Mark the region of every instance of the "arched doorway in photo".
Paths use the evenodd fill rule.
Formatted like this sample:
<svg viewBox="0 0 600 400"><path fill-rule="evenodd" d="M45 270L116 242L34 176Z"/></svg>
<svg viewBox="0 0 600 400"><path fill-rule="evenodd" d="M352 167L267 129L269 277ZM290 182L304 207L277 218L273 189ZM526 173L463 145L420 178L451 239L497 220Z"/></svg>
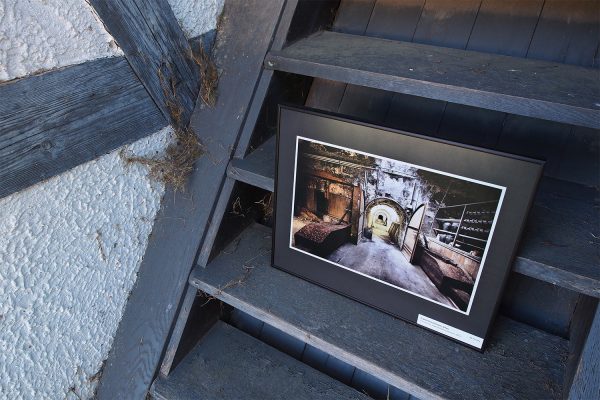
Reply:
<svg viewBox="0 0 600 400"><path fill-rule="evenodd" d="M406 213L402 207L394 200L387 198L377 198L368 203L363 214L363 236L371 240L373 234L384 240L400 244L402 240L406 218Z"/></svg>

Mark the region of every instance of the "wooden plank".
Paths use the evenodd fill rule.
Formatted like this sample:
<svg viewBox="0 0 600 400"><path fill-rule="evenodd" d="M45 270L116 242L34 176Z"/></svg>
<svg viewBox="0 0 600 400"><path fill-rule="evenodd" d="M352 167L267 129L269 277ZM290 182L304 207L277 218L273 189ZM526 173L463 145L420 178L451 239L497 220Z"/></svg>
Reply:
<svg viewBox="0 0 600 400"><path fill-rule="evenodd" d="M160 369L160 374L164 377L168 376L172 368L182 335L186 326L187 320L193 305L195 299L197 295L197 290L187 284L176 322L169 339Z"/></svg>
<svg viewBox="0 0 600 400"><path fill-rule="evenodd" d="M0 85L0 196L3 197L39 182L155 132L167 124L124 58L119 57L96 60L35 76L28 77Z"/></svg>
<svg viewBox="0 0 600 400"><path fill-rule="evenodd" d="M580 295L576 306L572 316L569 335L569 356L567 362L567 366L565 374L565 384L563 390L564 398L567 398L580 362L582 353L584 347L593 322L595 313L598 306L598 299L593 298L588 296Z"/></svg>
<svg viewBox="0 0 600 400"><path fill-rule="evenodd" d="M503 292L500 304L499 313L510 318L542 330L548 333L569 339L569 330L574 310L581 295L577 292L524 275L517 273L513 273L508 280Z"/></svg>
<svg viewBox="0 0 600 400"><path fill-rule="evenodd" d="M395 0L378 0L372 12L366 32L367 36L406 41L412 41L425 4L425 0L405 0L401 1Z"/></svg>
<svg viewBox="0 0 600 400"><path fill-rule="evenodd" d="M477 0L431 0L426 2L413 38L414 42L462 49L466 47L481 1ZM453 119L473 109L461 110L465 106L453 105L441 101L395 93L385 120L385 124L395 128L428 135L436 136L440 130L442 121L448 109L448 116L454 115ZM451 131L452 123L447 118L441 133ZM484 134L489 137L489 132Z"/></svg>
<svg viewBox="0 0 600 400"><path fill-rule="evenodd" d="M466 49L512 56L525 56L535 29L543 4L545 0L483 0L471 35Z"/></svg>
<svg viewBox="0 0 600 400"><path fill-rule="evenodd" d="M518 273L600 299L600 271L597 267L600 263L600 226L597 211L597 201L594 188L545 177L540 183L534 204L530 212L520 248L515 260L514 269ZM275 152L259 149L255 150L261 155L261 163L238 163L236 174L244 179L245 183L254 184L259 182L262 188L273 191L274 187ZM250 167L245 171L241 171L245 166ZM271 171L265 173L268 165Z"/></svg>
<svg viewBox="0 0 600 400"><path fill-rule="evenodd" d="M597 70L553 63L424 45L329 32L323 32L297 42L281 51L270 52L265 61L268 68L403 93L521 115L600 128L600 102L597 87Z"/></svg>
<svg viewBox="0 0 600 400"><path fill-rule="evenodd" d="M376 2L375 0L343 0L338 9L333 26L333 30L339 32L363 35L368 25L370 15L371 15Z"/></svg>
<svg viewBox="0 0 600 400"><path fill-rule="evenodd" d="M443 139L465 144L481 147L490 148L494 148L501 133L503 128L503 122L506 118L506 114L501 112L477 108L458 104L448 103L444 110L444 112L435 136Z"/></svg>
<svg viewBox="0 0 600 400"><path fill-rule="evenodd" d="M286 2L273 42L272 49L280 49L284 44L290 30L310 32L323 24L327 16L331 16L331 1L326 1L315 3L310 0L301 1L293 0ZM273 81L273 70L263 70L255 94L255 100L251 102L249 111L238 141L235 152L235 158L243 158L246 153L261 110L264 106L264 100ZM211 254L214 242L220 226L223 213L227 205L234 186L234 180L227 178L217 202L206 233L205 238L198 255L197 264L206 265ZM302 15L306 7L311 8L314 14L318 16L309 23L303 20L297 20L297 6L302 8L300 15ZM291 23L303 24L302 28L292 28Z"/></svg>
<svg viewBox="0 0 600 400"><path fill-rule="evenodd" d="M583 400L600 398L600 307L597 307L591 328L590 328L576 372L570 390L568 398L574 400Z"/></svg>
<svg viewBox="0 0 600 400"><path fill-rule="evenodd" d="M557 178L559 177L559 168L568 139L571 134L572 127L568 125L525 117L512 115L508 115L504 121L502 131L494 148L497 150L512 154L521 155L536 159L545 160L544 171L545 175Z"/></svg>
<svg viewBox="0 0 600 400"><path fill-rule="evenodd" d="M550 178L545 178L540 182L533 207L530 212L514 268L517 272L594 297L600 297L600 238L600 222L598 212L598 199L596 189Z"/></svg>
<svg viewBox="0 0 600 400"><path fill-rule="evenodd" d="M333 30L339 32L364 35L369 23L370 18L377 3L375 0L345 0L340 3L333 25ZM305 105L318 108L329 111L338 112L343 108L342 103L348 90L353 91L354 89L351 85L347 85L343 82L315 78L311 87ZM365 88L371 95L375 92L382 92L375 89L371 89ZM360 92L354 98L360 99Z"/></svg>
<svg viewBox="0 0 600 400"><path fill-rule="evenodd" d="M424 6L423 11L412 41L419 43L435 45L461 49L465 48L472 30L479 8L481 4L481 0L428 0Z"/></svg>
<svg viewBox="0 0 600 400"><path fill-rule="evenodd" d="M600 9L600 3L596 0L546 0L532 40L527 53L527 57L589 67L599 67L594 62L600 39L600 25L599 21Z"/></svg>
<svg viewBox="0 0 600 400"><path fill-rule="evenodd" d="M391 0L379 0L375 4L366 29L364 35L396 40L405 40L409 41L413 38L424 4L424 0L407 0L403 1ZM339 113L352 116L366 121L377 122L384 120L392 102L395 93L362 86L347 85L338 109Z"/></svg>
<svg viewBox="0 0 600 400"><path fill-rule="evenodd" d="M114 37L123 51L132 68L166 118L170 119L170 113L166 106L167 102L163 87L165 83L169 86L171 79L174 83L177 95L183 109L181 125L186 125L193 110L198 93L200 82L199 71L190 56L191 48L173 13L167 0L89 0L90 4L94 7L109 33ZM159 70L165 77L165 82L161 84Z"/></svg>
<svg viewBox="0 0 600 400"><path fill-rule="evenodd" d="M232 147L236 141L260 76L264 57L272 38L284 0L227 1L214 52L216 64L222 70L219 86L219 96L216 106L211 109L198 104L192 119L192 127L205 145L208 153L197 162L184 193L167 192L153 228L135 287L132 291L105 367L98 391L99 399L143 398L155 374L179 304L186 281L210 219L214 202L222 186Z"/></svg>
<svg viewBox="0 0 600 400"><path fill-rule="evenodd" d="M574 126L565 144L561 147L562 155L560 162L559 170L557 174L557 178L579 183L589 186L600 187L600 136L598 130Z"/></svg>
<svg viewBox="0 0 600 400"><path fill-rule="evenodd" d="M420 398L495 398L500 390L506 398L560 398L568 341L505 318L498 318L489 346L482 355L446 339L274 268L270 267L271 229L255 224L207 267L194 269L189 281L200 289L245 312L343 361L375 376ZM224 285L245 273L248 267L252 269L241 285Z"/></svg>
<svg viewBox="0 0 600 400"><path fill-rule="evenodd" d="M167 379L161 378L154 383L152 393L158 399L170 400L223 399L307 399L323 400L328 399L368 399L365 395L311 368L297 360L267 345L247 334L223 322L218 322L201 342L184 360Z"/></svg>
<svg viewBox="0 0 600 400"><path fill-rule="evenodd" d="M227 173L229 177L238 181L243 182L268 190L273 187L274 170L271 164L273 160L273 156L276 151L276 138L273 137L243 159L237 158L232 159L228 166Z"/></svg>

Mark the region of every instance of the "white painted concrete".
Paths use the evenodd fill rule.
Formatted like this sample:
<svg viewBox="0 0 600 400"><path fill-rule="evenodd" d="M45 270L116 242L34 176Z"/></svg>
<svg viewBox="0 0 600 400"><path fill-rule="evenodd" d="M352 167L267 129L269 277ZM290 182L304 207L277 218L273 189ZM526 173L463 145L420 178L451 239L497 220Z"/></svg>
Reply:
<svg viewBox="0 0 600 400"><path fill-rule="evenodd" d="M223 7L224 0L168 0L177 19L189 39L200 35L206 32L216 28L217 19Z"/></svg>
<svg viewBox="0 0 600 400"><path fill-rule="evenodd" d="M93 377L99 370L108 353L143 256L164 189L162 185L150 181L144 168L137 165L125 165L117 151L82 165L38 185L0 200L0 399L38 399L91 398L97 383ZM164 149L171 132L169 127L128 147L135 154L153 154Z"/></svg>
<svg viewBox="0 0 600 400"><path fill-rule="evenodd" d="M13 79L37 72L80 63L97 58L113 56L122 54L112 37L107 33L91 6L84 0L0 0L0 81Z"/></svg>

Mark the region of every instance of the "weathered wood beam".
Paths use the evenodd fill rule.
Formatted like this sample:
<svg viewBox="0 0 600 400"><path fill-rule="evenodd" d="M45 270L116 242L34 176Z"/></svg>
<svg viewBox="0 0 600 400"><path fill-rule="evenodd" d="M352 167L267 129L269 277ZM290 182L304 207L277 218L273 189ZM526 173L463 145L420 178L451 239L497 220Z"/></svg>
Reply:
<svg viewBox="0 0 600 400"><path fill-rule="evenodd" d="M225 3L223 23L218 34L214 55L217 65L222 71L219 84L219 94L216 106L212 108L197 106L193 115L191 125L206 147L208 154L198 160L185 193L166 193L152 232L135 287L130 296L103 373L97 393L99 399L143 399L155 374L189 275L206 228L210 223L213 204L222 187L228 162L252 100L262 72L262 63L270 44L285 0L233 0Z"/></svg>
<svg viewBox="0 0 600 400"><path fill-rule="evenodd" d="M173 83L182 108L182 124L186 126L195 104L199 88L199 71L191 57L191 48L173 13L172 9L166 0L89 0L90 4L94 7L108 31L115 39L124 52L132 68L156 104L167 118L171 117L166 105L168 100L164 93L165 85L169 86Z"/></svg>
<svg viewBox="0 0 600 400"><path fill-rule="evenodd" d="M0 173L0 198L23 189L148 135L168 124L124 58L117 57L96 60L39 75L13 81L0 85Z"/></svg>
<svg viewBox="0 0 600 400"><path fill-rule="evenodd" d="M600 398L600 307L596 305L596 309L594 314L592 323L583 346L580 358L575 371L569 393L568 400L579 400L596 399Z"/></svg>

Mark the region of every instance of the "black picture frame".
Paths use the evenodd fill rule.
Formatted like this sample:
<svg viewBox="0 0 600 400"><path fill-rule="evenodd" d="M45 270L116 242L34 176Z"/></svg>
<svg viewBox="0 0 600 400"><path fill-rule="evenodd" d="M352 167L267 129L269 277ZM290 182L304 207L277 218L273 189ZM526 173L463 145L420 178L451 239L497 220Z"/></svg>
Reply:
<svg viewBox="0 0 600 400"><path fill-rule="evenodd" d="M543 167L543 162L382 127L336 115L305 108L280 106L277 139L277 164L275 182L275 213L273 243L273 266L473 348L482 352L506 281Z"/></svg>

